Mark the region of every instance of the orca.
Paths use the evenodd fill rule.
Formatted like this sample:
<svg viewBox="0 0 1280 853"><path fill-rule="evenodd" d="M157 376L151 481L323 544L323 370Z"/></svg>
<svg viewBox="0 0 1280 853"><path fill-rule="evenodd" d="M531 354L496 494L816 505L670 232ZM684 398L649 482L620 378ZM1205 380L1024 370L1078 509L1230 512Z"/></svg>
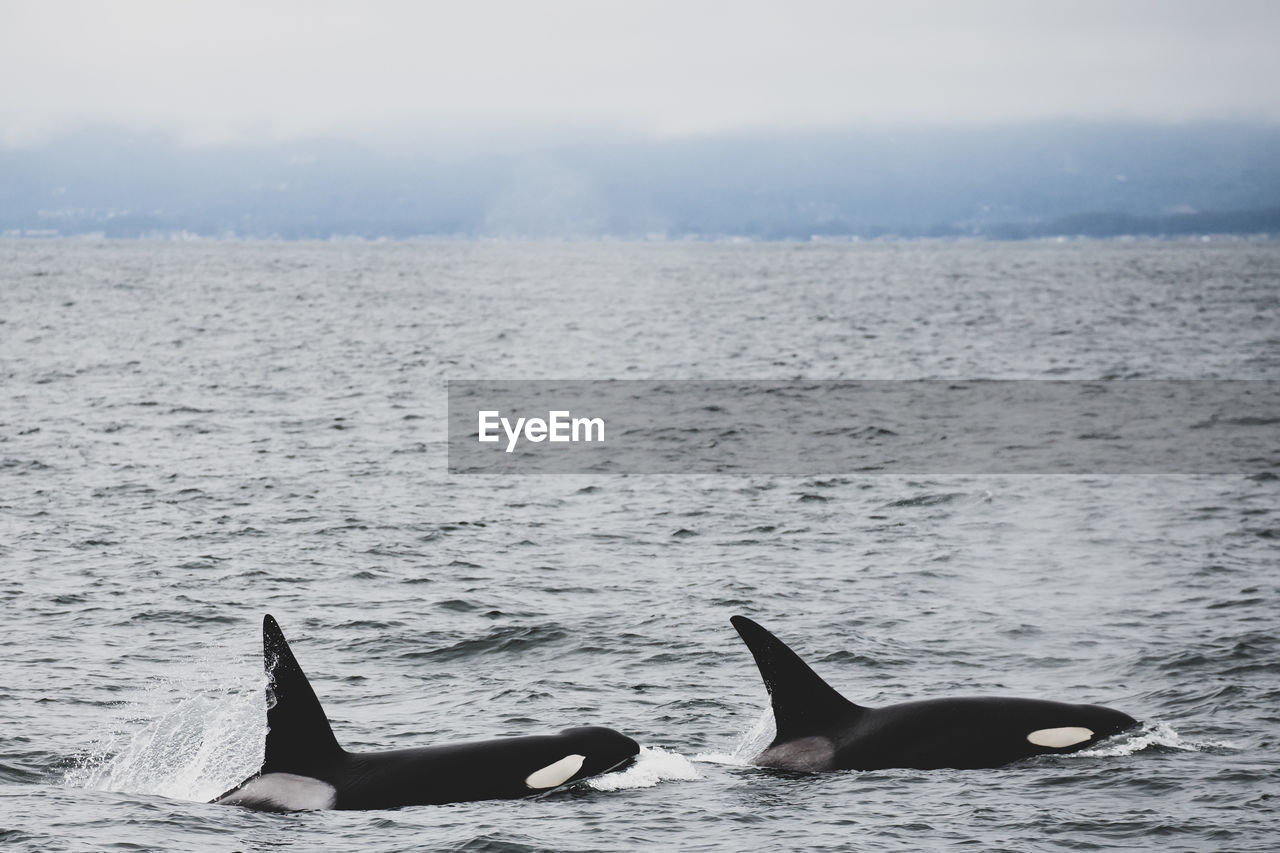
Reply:
<svg viewBox="0 0 1280 853"><path fill-rule="evenodd" d="M777 730L776 738L751 763L768 768L798 771L909 769L975 769L999 767L1031 756L1066 754L1090 747L1104 739L1139 725L1131 716L1111 708L1020 698L972 697L930 699L874 708L854 704L829 686L797 654L763 627L741 615L730 619L754 657L771 699Z"/></svg>
<svg viewBox="0 0 1280 853"><path fill-rule="evenodd" d="M263 622L264 665L269 678L267 690L267 732L264 761L259 771L212 802L269 811L291 811L325 809L383 809L490 799L511 799L540 794L631 763L640 750L635 740L608 728L591 726L566 729L553 735L515 737L368 753L349 753L338 744L324 710L273 616L266 615Z"/></svg>

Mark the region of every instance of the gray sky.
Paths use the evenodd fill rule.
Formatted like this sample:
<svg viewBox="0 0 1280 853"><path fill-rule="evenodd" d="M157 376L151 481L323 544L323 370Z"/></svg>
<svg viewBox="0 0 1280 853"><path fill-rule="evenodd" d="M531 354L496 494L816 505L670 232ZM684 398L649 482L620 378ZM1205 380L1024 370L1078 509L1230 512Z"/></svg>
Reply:
<svg viewBox="0 0 1280 853"><path fill-rule="evenodd" d="M500 128L589 130L671 136L753 128L794 129L905 122L967 124L1061 118L1178 121L1208 119L1280 120L1280 3L1275 0L1024 0L879 0L875 2L568 2L564 0L413 2L243 2L0 0L0 142L28 143L79 125L103 122L173 132L192 142L283 138L317 134L379 138L426 132L485 133Z"/></svg>

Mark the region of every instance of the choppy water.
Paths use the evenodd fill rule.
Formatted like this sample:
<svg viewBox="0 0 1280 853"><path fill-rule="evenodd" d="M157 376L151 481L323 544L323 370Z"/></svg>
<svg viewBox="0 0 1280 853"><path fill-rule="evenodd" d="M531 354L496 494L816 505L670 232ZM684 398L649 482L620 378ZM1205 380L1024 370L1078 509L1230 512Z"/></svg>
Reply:
<svg viewBox="0 0 1280 853"><path fill-rule="evenodd" d="M1279 788L1278 481L1271 471L1242 476L1023 476L815 478L682 476L448 477L444 472L446 378L1280 378L1280 248L1275 243L859 246L110 244L0 242L0 702L0 841L13 850L449 849L470 851L688 849L1276 850ZM256 768L263 738L259 623L264 611L279 617L346 747L370 750L604 723L637 737L646 750L632 771L539 799L361 813L261 814L203 803ZM743 765L769 735L764 688L727 617L748 613L790 642L847 696L866 705L954 694L1008 694L1110 704L1146 721L1143 732L1090 753L987 771L779 774Z"/></svg>

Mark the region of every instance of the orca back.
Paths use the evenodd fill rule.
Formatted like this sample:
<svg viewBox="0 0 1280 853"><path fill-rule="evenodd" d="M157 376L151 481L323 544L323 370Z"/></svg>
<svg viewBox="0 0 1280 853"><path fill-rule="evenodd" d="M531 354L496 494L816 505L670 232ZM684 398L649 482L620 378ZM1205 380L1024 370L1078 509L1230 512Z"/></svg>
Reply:
<svg viewBox="0 0 1280 853"><path fill-rule="evenodd" d="M891 768L938 769L970 769L996 767L1036 755L1060 755L1085 749L1106 738L1139 725L1130 715L1110 708L1033 699L994 697L965 697L922 700L868 709L848 701L823 681L792 650L766 630L743 616L731 620L754 656L770 695L777 724L777 737L753 762L762 766L803 771L847 769L872 770Z"/></svg>

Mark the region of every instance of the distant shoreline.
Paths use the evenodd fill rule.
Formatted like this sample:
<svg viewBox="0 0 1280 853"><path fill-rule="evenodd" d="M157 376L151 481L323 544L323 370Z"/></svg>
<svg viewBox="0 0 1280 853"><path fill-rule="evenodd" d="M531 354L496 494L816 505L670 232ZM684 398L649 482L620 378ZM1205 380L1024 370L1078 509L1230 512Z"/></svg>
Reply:
<svg viewBox="0 0 1280 853"><path fill-rule="evenodd" d="M1199 238L1206 235L1280 235L1280 126L1266 124L1042 123L982 128L873 128L783 133L737 133L673 139L581 136L478 139L470 146L423 138L390 148L339 139L306 139L238 145L191 146L171 137L100 126L24 148L0 146L0 236L94 236L109 238L484 240L671 242L883 241L924 239Z"/></svg>

